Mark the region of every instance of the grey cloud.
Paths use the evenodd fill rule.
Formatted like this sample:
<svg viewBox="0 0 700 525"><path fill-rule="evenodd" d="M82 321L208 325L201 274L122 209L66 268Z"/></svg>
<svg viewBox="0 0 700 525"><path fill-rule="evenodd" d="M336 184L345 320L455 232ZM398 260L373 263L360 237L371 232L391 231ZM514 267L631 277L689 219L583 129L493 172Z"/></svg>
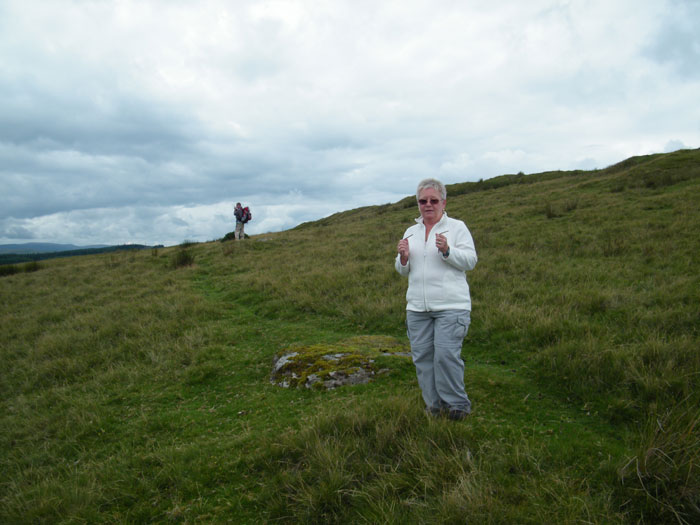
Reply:
<svg viewBox="0 0 700 525"><path fill-rule="evenodd" d="M17 224L15 220L11 219L0 219L0 238L29 240L35 238L34 232L30 229Z"/></svg>
<svg viewBox="0 0 700 525"><path fill-rule="evenodd" d="M671 140L666 143L666 144L664 148L664 152L671 152L687 148L685 144L681 141L677 140Z"/></svg>
<svg viewBox="0 0 700 525"><path fill-rule="evenodd" d="M185 227L189 227L189 223L183 220L176 217L170 219L170 221L173 225Z"/></svg>
<svg viewBox="0 0 700 525"><path fill-rule="evenodd" d="M88 154L131 156L156 161L186 152L197 135L199 123L186 117L177 109L160 105L154 101L129 97L112 96L106 108L85 99L90 97L90 93L54 93L35 89L30 84L13 88L23 92L24 103L4 105L0 113L0 142L26 146L30 151L55 150L79 150ZM14 94L7 85L0 85L0 96L11 99Z"/></svg>
<svg viewBox="0 0 700 525"><path fill-rule="evenodd" d="M700 3L693 0L675 0L670 3L670 8L662 19L661 24L653 40L646 48L647 55L660 63L669 65L682 77L688 79L700 79L700 34L697 29L700 24Z"/></svg>
<svg viewBox="0 0 700 525"><path fill-rule="evenodd" d="M255 219L246 229L250 234L286 228L351 207L394 201L413 193L418 179L434 175L450 183L509 173L608 165L625 157L662 149L671 139L687 145L699 141L696 77L683 72L697 57L697 38L687 32L684 18L697 19L697 9L685 2L666 18L654 15L662 9L652 2L568 2L506 2L473 7L466 4L439 6L420 0L397 5L338 1L329 4L202 1L195 7L166 1L130 4L53 2L39 9L33 0L0 4L0 43L4 61L0 73L0 203L0 237L23 235L49 241L178 243L186 239L214 239L233 229L231 213L236 200L252 205ZM651 34L657 37L640 56L639 47Z"/></svg>
<svg viewBox="0 0 700 525"><path fill-rule="evenodd" d="M322 127L305 134L304 143L311 151L344 150L360 150L364 149L370 145L369 141L365 138L360 137L359 134L354 134L352 130L346 129L335 129L330 127L326 128Z"/></svg>

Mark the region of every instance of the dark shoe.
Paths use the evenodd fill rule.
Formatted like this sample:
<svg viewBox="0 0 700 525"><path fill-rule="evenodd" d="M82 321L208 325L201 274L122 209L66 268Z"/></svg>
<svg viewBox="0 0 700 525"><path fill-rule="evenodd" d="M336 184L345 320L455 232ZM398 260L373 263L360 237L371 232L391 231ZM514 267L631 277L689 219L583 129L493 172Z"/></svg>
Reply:
<svg viewBox="0 0 700 525"><path fill-rule="evenodd" d="M469 412L463 410L455 409L451 409L447 415L448 419L454 421L460 421L465 419L469 414Z"/></svg>

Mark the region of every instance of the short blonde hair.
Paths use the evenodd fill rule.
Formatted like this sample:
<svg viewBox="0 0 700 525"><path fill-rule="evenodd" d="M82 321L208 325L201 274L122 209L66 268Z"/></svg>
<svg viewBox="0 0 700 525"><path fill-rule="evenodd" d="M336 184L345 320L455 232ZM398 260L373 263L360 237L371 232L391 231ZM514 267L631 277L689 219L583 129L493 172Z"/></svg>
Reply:
<svg viewBox="0 0 700 525"><path fill-rule="evenodd" d="M419 182L416 193L416 199L418 200L422 191L426 189L433 189L437 191L441 196L444 201L446 198L446 189L444 184L438 180L433 178L428 178Z"/></svg>

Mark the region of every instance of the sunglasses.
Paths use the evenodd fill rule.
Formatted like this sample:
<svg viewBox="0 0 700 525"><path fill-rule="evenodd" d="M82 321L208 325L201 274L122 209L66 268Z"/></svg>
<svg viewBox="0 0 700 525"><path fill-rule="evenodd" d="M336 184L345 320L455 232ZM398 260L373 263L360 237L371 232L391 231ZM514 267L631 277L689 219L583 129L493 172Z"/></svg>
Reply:
<svg viewBox="0 0 700 525"><path fill-rule="evenodd" d="M435 198L431 198L429 201L431 205L436 205L440 202L442 202L439 199ZM421 205L425 205L428 203L428 199L419 199L418 202Z"/></svg>

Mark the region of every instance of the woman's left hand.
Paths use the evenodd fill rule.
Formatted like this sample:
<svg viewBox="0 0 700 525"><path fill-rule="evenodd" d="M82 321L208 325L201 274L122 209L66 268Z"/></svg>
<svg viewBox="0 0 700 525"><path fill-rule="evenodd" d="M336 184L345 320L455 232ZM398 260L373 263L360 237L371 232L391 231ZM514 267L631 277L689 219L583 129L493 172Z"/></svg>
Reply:
<svg viewBox="0 0 700 525"><path fill-rule="evenodd" d="M436 245L438 250L443 254L445 254L449 248L448 241L447 243L447 239L444 235L438 234L436 234Z"/></svg>

